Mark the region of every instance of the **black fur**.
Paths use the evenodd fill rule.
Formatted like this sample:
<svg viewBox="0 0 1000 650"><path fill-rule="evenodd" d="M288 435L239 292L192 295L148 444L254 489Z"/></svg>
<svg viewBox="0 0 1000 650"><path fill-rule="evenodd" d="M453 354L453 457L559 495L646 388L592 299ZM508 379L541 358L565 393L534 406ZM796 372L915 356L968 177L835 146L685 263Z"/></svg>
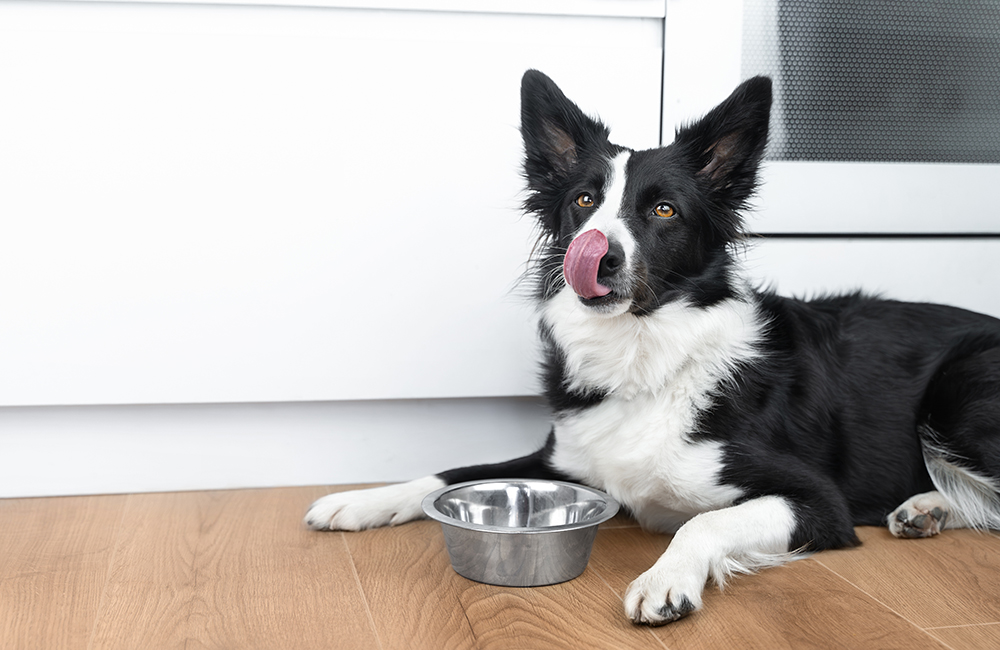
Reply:
<svg viewBox="0 0 1000 650"><path fill-rule="evenodd" d="M759 358L740 364L731 381L722 383L688 435L696 439L722 442L724 455L720 482L743 490L741 501L769 495L784 496L793 506L797 523L789 550L817 550L856 545L854 525L885 525L886 516L909 497L934 489L921 449L930 439L956 462L992 481L1000 481L1000 320L951 307L884 300L859 293L804 301L757 290L750 295L765 326ZM748 80L703 119L678 131L672 146L631 153L627 166L628 188L619 215L637 242L642 267L640 282L630 288L602 264L598 279L612 290L610 295L583 301L597 309L627 302L629 313L644 319L679 299L702 310L739 295L731 251L744 243L742 213L757 184L757 172L766 144L771 96L771 81L760 77ZM589 213L574 200L585 191L599 204L604 197L608 160L626 149L608 142L608 128L587 116L541 73L529 70L522 84L522 130L525 146L524 170L529 193L524 209L536 216L543 236L536 263L539 301L547 301L563 288L562 258ZM583 393L568 388L565 353L543 325L543 384L555 416L584 413L608 397L602 390ZM510 475L563 477L553 465L554 432L540 452L510 464L455 470L438 475L447 482ZM666 202L677 212L672 218L650 218L650 210Z"/></svg>
<svg viewBox="0 0 1000 650"><path fill-rule="evenodd" d="M475 480L490 480L516 477L526 479L560 480L567 481L574 479L554 469L550 462L555 444L555 437L554 432L550 432L545 444L541 449L524 457L501 463L473 466L449 470L436 475L449 485Z"/></svg>

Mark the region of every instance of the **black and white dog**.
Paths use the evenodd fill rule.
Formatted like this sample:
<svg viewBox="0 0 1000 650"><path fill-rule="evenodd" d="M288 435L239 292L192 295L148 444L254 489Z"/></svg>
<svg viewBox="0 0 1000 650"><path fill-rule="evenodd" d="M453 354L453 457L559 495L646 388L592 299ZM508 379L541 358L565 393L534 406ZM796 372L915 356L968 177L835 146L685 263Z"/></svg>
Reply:
<svg viewBox="0 0 1000 650"><path fill-rule="evenodd" d="M731 250L745 240L741 214L754 190L768 132L772 85L766 77L751 78L701 120L678 131L673 145L639 152L610 143L606 126L584 114L546 75L530 70L522 80L522 128L528 196L524 207L540 221L542 239L535 265L541 336L545 349L543 380L555 423L544 447L532 455L505 463L458 469L398 485L330 495L315 502L305 520L314 529L359 530L421 518L421 498L443 485L474 479L543 477L577 481L609 492L646 528L676 533L663 556L627 588L624 610L634 622L661 625L700 608L705 581L781 563L802 552L857 545L854 525L887 525L896 537L926 537L954 527L1000 528L1000 320L946 306L895 302L856 294L805 301L757 290L742 279Z"/></svg>

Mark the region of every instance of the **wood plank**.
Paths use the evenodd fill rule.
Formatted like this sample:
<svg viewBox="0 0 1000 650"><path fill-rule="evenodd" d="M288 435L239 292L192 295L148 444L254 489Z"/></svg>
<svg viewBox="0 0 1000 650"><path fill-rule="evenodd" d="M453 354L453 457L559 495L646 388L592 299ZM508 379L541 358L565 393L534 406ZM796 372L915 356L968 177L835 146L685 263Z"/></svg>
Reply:
<svg viewBox="0 0 1000 650"><path fill-rule="evenodd" d="M724 592L708 586L704 611L660 629L633 625L625 618L620 598L630 581L650 566L669 544L670 536L644 532L625 517L599 530L589 567L578 579L559 585L526 589L494 587L465 580L451 569L438 523L426 521L361 533L325 533L306 530L300 520L311 500L336 489L302 488L114 496L0 500L0 648L68 648L407 648L657 648L942 648L963 649L1000 646L1000 594L995 563L1000 537L953 530L931 540L894 540L882 529L858 529L865 544L858 549L823 553L755 576L734 578Z"/></svg>
<svg viewBox="0 0 1000 650"><path fill-rule="evenodd" d="M864 546L857 549L833 551L818 556L816 560L921 628L1000 622L1000 536L967 530L950 530L932 538L908 540L896 539L884 528L862 527L857 529Z"/></svg>
<svg viewBox="0 0 1000 650"><path fill-rule="evenodd" d="M622 596L629 583L652 565L666 549L672 539L672 535L653 533L637 527L623 527L601 530L596 538L589 567L599 573L616 594Z"/></svg>
<svg viewBox="0 0 1000 650"><path fill-rule="evenodd" d="M184 648L187 638L187 623L195 593L194 559L200 534L198 505L202 493L165 493L129 496L115 553L94 631L91 647L100 649L154 647L165 649Z"/></svg>
<svg viewBox="0 0 1000 650"><path fill-rule="evenodd" d="M985 648L1000 648L1000 622L990 624L937 628L932 628L926 631L943 642L952 650L981 650Z"/></svg>
<svg viewBox="0 0 1000 650"><path fill-rule="evenodd" d="M343 647L361 650L379 647L346 545L341 533L325 534L305 529L301 520L309 503L330 491L322 489L287 488L220 493L209 509L195 564L198 596L193 605L190 634L208 648L254 649L293 648L301 650Z"/></svg>
<svg viewBox="0 0 1000 650"><path fill-rule="evenodd" d="M578 649L584 647L647 648L662 649L662 645L645 629L633 627L620 616L621 602L596 573L588 569L579 577L563 584L532 588L507 588L482 584L461 577L451 568L440 527L436 522L422 521L398 527L346 535L365 592L369 600L379 636L385 649L460 648ZM405 603L401 603L399 594L406 594Z"/></svg>
<svg viewBox="0 0 1000 650"><path fill-rule="evenodd" d="M501 650L511 648L534 650L594 648L647 649L663 650L663 646L649 630L632 625L622 614L622 602L596 572L588 568L577 579L561 584L531 588L505 588L474 584L464 591L462 600L474 629L478 648Z"/></svg>
<svg viewBox="0 0 1000 650"><path fill-rule="evenodd" d="M694 617L675 628L665 629L663 639L668 645L689 648L714 648L721 647L778 649L823 648L890 649L943 648L943 646L907 621L809 559L805 559L785 566L767 570L756 576L737 577L722 593L712 586L706 596L705 610L701 622Z"/></svg>
<svg viewBox="0 0 1000 650"><path fill-rule="evenodd" d="M47 650L86 648L107 576L126 501L125 496L0 500L0 647L30 650L35 648Z"/></svg>
<svg viewBox="0 0 1000 650"><path fill-rule="evenodd" d="M363 591L367 599L377 634L384 649L464 649L476 647L474 634L461 600L462 593L471 584L452 570L439 524L431 521L417 521L397 527L343 534L351 553Z"/></svg>
<svg viewBox="0 0 1000 650"><path fill-rule="evenodd" d="M755 576L743 576L732 579L723 592L711 585L706 587L703 610L677 622L653 630L667 647L700 648L871 648L943 648L941 644L810 559L803 559L782 567L766 570ZM603 532L599 537L600 550L595 568L618 593L623 595L630 581L651 566L669 543L670 536L653 534L637 529L617 529Z"/></svg>
<svg viewBox="0 0 1000 650"><path fill-rule="evenodd" d="M632 528L639 527L638 522L630 515L622 510L620 510L613 518L599 525L599 529L616 528Z"/></svg>
<svg viewBox="0 0 1000 650"><path fill-rule="evenodd" d="M300 520L311 500L331 491L325 488L291 488L283 489L132 495L123 523L123 530L95 635L93 648L281 648L378 647L346 548L339 534L322 535L305 529Z"/></svg>

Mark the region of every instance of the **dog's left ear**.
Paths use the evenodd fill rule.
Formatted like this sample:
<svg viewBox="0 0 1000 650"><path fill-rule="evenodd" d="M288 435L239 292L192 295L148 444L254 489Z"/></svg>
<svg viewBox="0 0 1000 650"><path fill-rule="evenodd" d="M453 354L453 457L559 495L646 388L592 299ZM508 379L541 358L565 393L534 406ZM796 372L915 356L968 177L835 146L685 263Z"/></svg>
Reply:
<svg viewBox="0 0 1000 650"><path fill-rule="evenodd" d="M770 78L759 76L743 82L729 97L700 120L677 131L675 145L683 150L697 171L697 178L703 182L719 202L731 211L737 211L745 207L757 184L757 172L766 146L772 97L772 84Z"/></svg>

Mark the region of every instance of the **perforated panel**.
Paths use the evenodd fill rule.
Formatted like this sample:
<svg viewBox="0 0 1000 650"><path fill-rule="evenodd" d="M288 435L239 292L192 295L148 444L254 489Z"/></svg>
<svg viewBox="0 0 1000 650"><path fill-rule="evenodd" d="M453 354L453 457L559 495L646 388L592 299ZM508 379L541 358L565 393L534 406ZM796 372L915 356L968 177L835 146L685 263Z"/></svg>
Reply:
<svg viewBox="0 0 1000 650"><path fill-rule="evenodd" d="M775 79L776 100L769 157L778 160L821 160L911 162L1000 163L1000 4L994 0L965 0L958 2L923 0L747 0L745 4L742 70L744 76L767 73Z"/></svg>

